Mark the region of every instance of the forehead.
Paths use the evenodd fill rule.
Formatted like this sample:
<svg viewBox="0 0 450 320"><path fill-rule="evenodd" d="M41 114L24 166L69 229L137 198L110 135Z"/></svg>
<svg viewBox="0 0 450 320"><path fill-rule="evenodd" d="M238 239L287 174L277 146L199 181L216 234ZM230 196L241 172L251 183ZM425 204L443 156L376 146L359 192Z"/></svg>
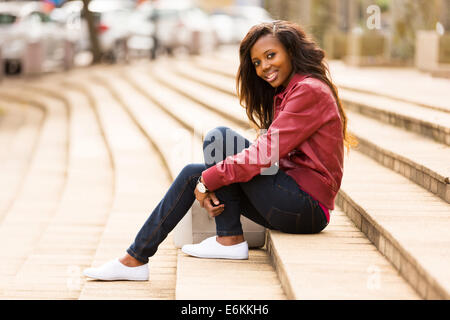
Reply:
<svg viewBox="0 0 450 320"><path fill-rule="evenodd" d="M252 47L250 51L251 58L254 58L259 56L263 54L268 50L274 50L272 49L281 50L285 50L283 45L282 44L276 37L271 34L267 34L265 35L260 37L255 43Z"/></svg>

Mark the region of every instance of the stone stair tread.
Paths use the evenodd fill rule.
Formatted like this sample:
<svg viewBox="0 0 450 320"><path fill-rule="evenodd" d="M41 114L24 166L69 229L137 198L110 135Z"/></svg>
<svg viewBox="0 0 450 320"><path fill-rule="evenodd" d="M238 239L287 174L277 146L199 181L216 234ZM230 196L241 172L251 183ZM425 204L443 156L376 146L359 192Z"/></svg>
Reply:
<svg viewBox="0 0 450 320"><path fill-rule="evenodd" d="M115 172L115 196L113 204L96 250L92 266L98 266L109 260L122 256L133 240L135 235L148 216L147 211L149 203L155 203L159 200L164 186L168 184L167 178L161 160L157 157L149 141L142 134L136 125L123 109L118 102L104 86L94 81L89 76L75 81L84 81L85 88L95 100L102 127L111 150ZM140 286L133 283L133 287L125 282L116 283L112 282L101 283L103 290L99 290L97 281L86 280L80 294L79 299L136 299L173 298L174 294L176 261L175 257L169 265L150 267L150 278L157 278L161 273L170 275L164 282L155 282L149 281ZM175 251L170 235L160 246L168 250ZM161 259L158 254L152 258L156 260ZM133 290L141 286L142 290ZM154 192L155 188L160 192Z"/></svg>
<svg viewBox="0 0 450 320"><path fill-rule="evenodd" d="M17 275L26 260L33 251L47 226L56 212L58 204L60 203L66 180L65 173L67 166L67 152L68 138L67 110L65 105L59 101L46 97L37 95L28 91L24 95L24 90L19 86L7 86L2 89L7 90L8 94L27 99L39 99L46 108L46 118L40 129L35 151L22 187L14 202L6 214L0 228L0 235L2 250L1 256L21 259L22 263L17 265L13 275L1 285L2 297L13 295L18 288ZM27 224L22 223L29 217L33 219L33 223ZM14 253L7 249L13 247ZM14 230L13 235L9 232Z"/></svg>
<svg viewBox="0 0 450 320"><path fill-rule="evenodd" d="M29 105L16 104L11 102L2 102L2 106L4 110L8 110L4 120L5 124L0 124L0 144L2 147L0 158L0 175L2 178L0 182L0 224L5 213L11 205L16 195L26 176L37 140L44 116L42 110L33 106Z"/></svg>
<svg viewBox="0 0 450 320"><path fill-rule="evenodd" d="M210 130L220 126L226 126L242 134L246 137L251 139L253 136L235 123L221 117L216 114L213 110L209 110L195 102L191 101L181 94L158 83L145 73L139 73L137 72L132 74L142 79L141 84L147 86L149 94L150 94L168 107L170 113L177 118L184 122L186 126L194 127L198 131L203 134L205 134ZM166 72L165 79L171 81L177 77L173 75ZM185 110L189 110L189 112L185 112Z"/></svg>
<svg viewBox="0 0 450 320"><path fill-rule="evenodd" d="M364 90L376 94L399 99L422 105L440 109L446 112L450 112L450 105L447 98L450 80L434 78L430 75L419 71L413 68L386 68L354 67L346 65L342 62L333 60L329 62L330 68L334 78L338 85L353 89Z"/></svg>
<svg viewBox="0 0 450 320"><path fill-rule="evenodd" d="M196 81L201 83L205 85L210 85L223 92L230 95L236 95L236 85L234 79L219 73L210 71L206 69L200 68L198 64L196 64L196 58L189 59L185 59L181 60L179 59L170 64L177 73Z"/></svg>
<svg viewBox="0 0 450 320"><path fill-rule="evenodd" d="M363 116L354 112L348 111L349 123L349 129L359 137L363 138L371 142L393 154L398 154L403 158L414 163L418 169L422 168L443 182L449 183L448 179L450 175L450 162L445 160L450 158L450 147L430 140L418 134L409 132L377 121Z"/></svg>
<svg viewBox="0 0 450 320"><path fill-rule="evenodd" d="M292 299L308 300L313 299L355 299L360 300L371 299L395 300L420 299L414 291L401 277L395 269L365 236L338 207L337 208L333 211L329 226L318 235L292 235L274 231L269 232L269 249L276 258L281 273ZM340 231L343 225L347 227L344 233Z"/></svg>
<svg viewBox="0 0 450 320"><path fill-rule="evenodd" d="M208 106L220 114L226 117L231 116L238 121L243 126L248 126L248 119L245 112L245 109L240 106L238 101L228 94L210 88L197 82L194 82L187 79L181 79L178 77L171 71L172 67L166 63L160 63L153 66L155 77L163 80L166 85L184 94L185 92L196 93L188 96L197 102ZM220 105L215 104L220 101ZM217 102L215 103L207 103L209 102Z"/></svg>
<svg viewBox="0 0 450 320"><path fill-rule="evenodd" d="M180 252L178 256L178 260L177 271L178 269L176 298L179 300L222 300L226 299L265 300L285 300L286 298L277 276L270 264L269 257L261 250L255 250L249 250L249 260L235 261L229 261L221 259L200 259L192 257ZM258 263L255 261L259 255Z"/></svg>
<svg viewBox="0 0 450 320"><path fill-rule="evenodd" d="M139 78L140 75L133 73L132 79L142 80L137 84L130 84L131 79L123 80L118 77L112 77L108 79L104 79L127 105L131 113L138 119L143 129L153 140L164 157L164 161L167 163L171 179L178 174L186 163L191 160L190 153L191 149L185 147L192 143L191 136L181 124L171 117L165 112L137 92L133 85L139 85L148 90L149 94L156 88L152 86L153 82L149 82L149 86L142 84L144 80ZM146 84L148 79L145 79Z"/></svg>
<svg viewBox="0 0 450 320"><path fill-rule="evenodd" d="M26 119L27 112L31 112L27 109L33 109L32 107L28 108L28 106L20 104L16 102L5 100L0 95L0 144L2 147L0 151L0 166L4 162L8 155L11 149L12 141L14 141L14 138L21 128L25 127L24 123Z"/></svg>
<svg viewBox="0 0 450 320"><path fill-rule="evenodd" d="M402 260L412 264L420 270L426 278L434 279L448 294L450 287L450 278L447 271L450 264L450 253L447 249L450 245L450 239L448 235L448 229L450 225L449 204L435 196L427 197L429 193L400 175L393 172L383 167L371 159L357 152L351 152L350 157L346 158L344 178L340 189L350 196L352 200L365 210L370 224L380 230L383 238L398 244L398 254L402 255ZM378 249L392 261L392 252L386 253L380 241ZM412 195L408 198L399 198L398 193Z"/></svg>
<svg viewBox="0 0 450 320"><path fill-rule="evenodd" d="M365 93L357 92L346 89L340 89L339 93L342 99L355 103L359 103L390 114L398 114L403 117L418 122L425 122L429 124L433 127L441 127L446 132L450 132L450 113L437 110L429 109L410 103L393 100L389 98L381 96L377 96L372 93Z"/></svg>
<svg viewBox="0 0 450 320"><path fill-rule="evenodd" d="M89 265L85 257L91 257L96 252L91 248L96 246L102 230L101 226L86 224L85 218L87 213L91 216L98 216L102 221L110 205L106 200L105 194L111 194L110 188L99 189L95 186L102 182L103 186L107 186L112 183L105 171L111 170L108 162L103 159L108 157L105 147L101 143L102 139L97 127L95 119L87 100L65 88L64 93L64 99L68 99L71 107L70 128L69 166L67 172L67 182L65 191L58 209L49 222L45 230L33 250L23 262L14 279L7 288L7 293L12 296L17 295L30 298L39 298L48 283L53 284L51 289L56 291L55 299L75 298L79 295L82 283L81 276L81 269ZM84 140L90 145L95 141L96 152L94 156L82 145ZM87 157L93 167L85 167L81 171L79 161L84 162ZM64 259L68 255L73 255L82 259ZM52 88L58 88L58 84L46 84ZM96 189L92 190L86 182L95 182L91 185ZM70 212L67 208L77 209ZM61 260L67 263L57 263ZM39 86L33 89L40 90ZM47 259L42 259L43 255Z"/></svg>

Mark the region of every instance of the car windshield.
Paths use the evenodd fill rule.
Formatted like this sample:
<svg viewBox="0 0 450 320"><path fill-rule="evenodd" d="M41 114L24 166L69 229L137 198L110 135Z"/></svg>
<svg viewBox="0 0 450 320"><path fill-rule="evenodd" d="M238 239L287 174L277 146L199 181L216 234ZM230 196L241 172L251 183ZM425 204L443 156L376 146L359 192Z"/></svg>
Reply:
<svg viewBox="0 0 450 320"><path fill-rule="evenodd" d="M6 13L0 13L0 25L7 25L12 24L16 21L17 17L14 15Z"/></svg>

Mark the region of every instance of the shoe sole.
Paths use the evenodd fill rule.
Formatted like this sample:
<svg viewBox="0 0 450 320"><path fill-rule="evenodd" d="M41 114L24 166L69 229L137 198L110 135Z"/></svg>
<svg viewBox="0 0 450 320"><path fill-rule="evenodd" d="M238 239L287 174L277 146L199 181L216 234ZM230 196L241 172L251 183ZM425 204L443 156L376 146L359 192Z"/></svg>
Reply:
<svg viewBox="0 0 450 320"><path fill-rule="evenodd" d="M140 277L133 278L115 277L103 277L95 276L91 274L84 272L83 274L87 277L97 280L106 281L148 281L148 277L146 278L138 278Z"/></svg>
<svg viewBox="0 0 450 320"><path fill-rule="evenodd" d="M201 255L191 252L189 252L189 250L184 249L180 250L184 253L194 257L210 259L220 259L239 260L248 260L248 256L240 256L242 257L236 256L215 255L211 255L205 256L206 255Z"/></svg>

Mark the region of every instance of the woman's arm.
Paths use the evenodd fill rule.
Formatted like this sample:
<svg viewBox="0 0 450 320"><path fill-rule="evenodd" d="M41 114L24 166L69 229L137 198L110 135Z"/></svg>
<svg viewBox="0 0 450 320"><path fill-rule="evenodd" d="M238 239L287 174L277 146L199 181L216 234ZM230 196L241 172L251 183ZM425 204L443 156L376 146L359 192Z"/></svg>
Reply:
<svg viewBox="0 0 450 320"><path fill-rule="evenodd" d="M210 190L215 190L223 186L233 183L248 181L258 174L260 174L279 160L284 157L312 135L325 123L337 115L330 107L330 103L335 103L330 91L325 91L321 83L313 82L303 82L296 84L286 98L285 107L273 122L267 132L259 137L250 147L235 155L229 157L206 170L202 174L203 180Z"/></svg>

